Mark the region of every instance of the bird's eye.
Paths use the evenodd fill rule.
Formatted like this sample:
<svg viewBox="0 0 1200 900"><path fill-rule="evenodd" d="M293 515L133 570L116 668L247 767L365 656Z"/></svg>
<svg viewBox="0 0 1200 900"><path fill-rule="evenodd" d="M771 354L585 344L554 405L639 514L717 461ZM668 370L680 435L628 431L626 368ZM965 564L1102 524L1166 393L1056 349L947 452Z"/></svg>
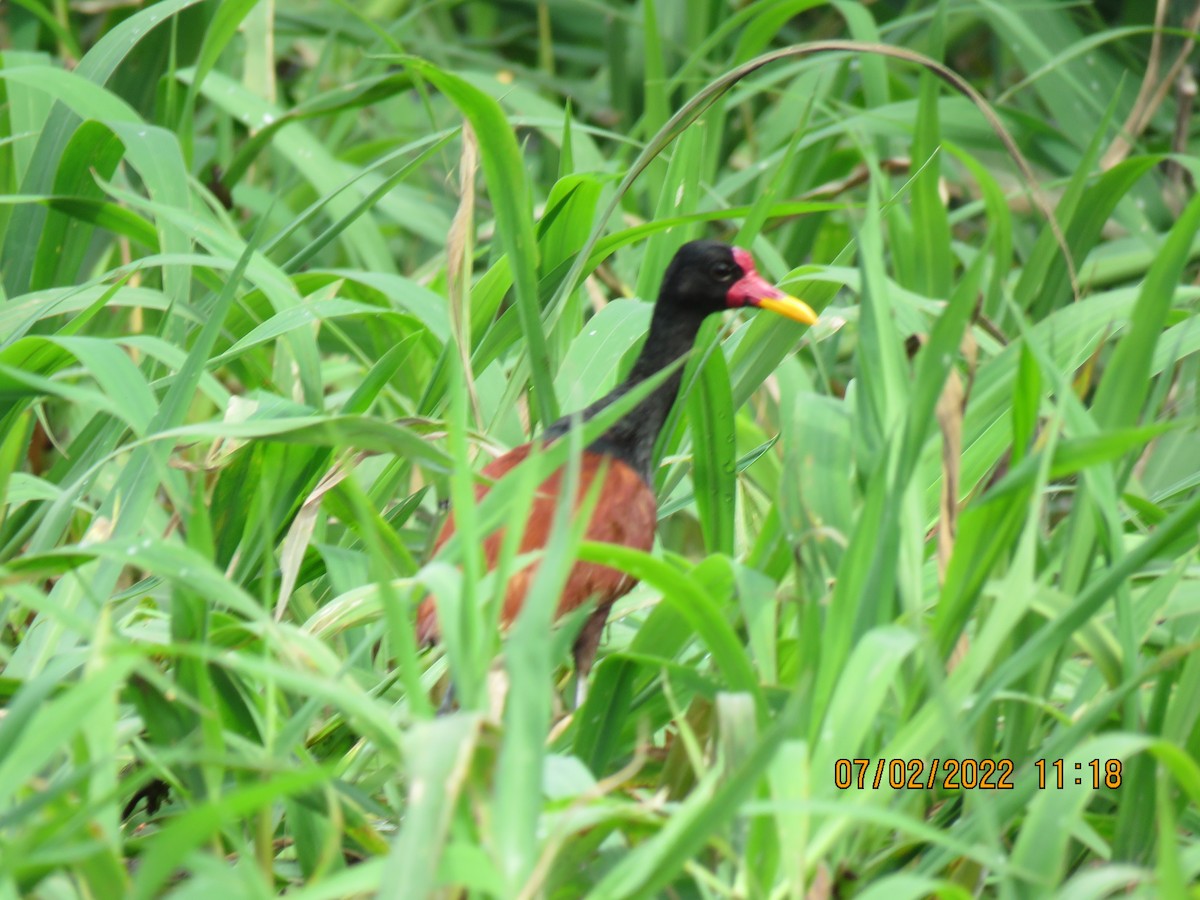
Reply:
<svg viewBox="0 0 1200 900"><path fill-rule="evenodd" d="M725 263L718 263L712 268L712 273L715 278L721 281L727 281L732 280L735 274L735 270L732 265Z"/></svg>

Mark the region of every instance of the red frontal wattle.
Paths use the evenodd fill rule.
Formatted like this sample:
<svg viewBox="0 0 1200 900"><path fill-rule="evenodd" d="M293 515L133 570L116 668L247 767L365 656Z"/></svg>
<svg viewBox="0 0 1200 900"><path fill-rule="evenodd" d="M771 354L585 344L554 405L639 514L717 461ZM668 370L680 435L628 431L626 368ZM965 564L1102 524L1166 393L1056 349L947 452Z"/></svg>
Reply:
<svg viewBox="0 0 1200 900"><path fill-rule="evenodd" d="M751 274L756 272L756 267L753 259L750 253L745 249L735 246L732 250L732 255L735 262L747 274Z"/></svg>
<svg viewBox="0 0 1200 900"><path fill-rule="evenodd" d="M734 247L732 253L734 261L743 270L743 276L731 286L726 295L727 301L730 307L753 305L762 300L780 298L786 296L758 274L753 259L748 251L742 248Z"/></svg>

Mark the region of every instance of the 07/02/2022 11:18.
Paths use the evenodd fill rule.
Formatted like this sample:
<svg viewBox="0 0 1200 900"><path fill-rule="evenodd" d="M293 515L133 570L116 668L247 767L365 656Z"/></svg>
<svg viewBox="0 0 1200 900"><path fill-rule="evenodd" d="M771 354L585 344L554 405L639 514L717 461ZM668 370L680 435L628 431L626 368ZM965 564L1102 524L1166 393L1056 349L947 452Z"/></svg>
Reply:
<svg viewBox="0 0 1200 900"><path fill-rule="evenodd" d="M1012 759L969 758L931 759L893 759L839 758L834 763L834 785L839 789L918 789L931 790L937 787L947 790L1010 790L1015 788L1014 777L1016 766ZM1118 759L1096 759L1069 764L1062 758L1053 760L1040 759L1033 761L1032 767L1036 772L1038 790L1062 789L1070 785L1115 789L1122 784L1122 762Z"/></svg>

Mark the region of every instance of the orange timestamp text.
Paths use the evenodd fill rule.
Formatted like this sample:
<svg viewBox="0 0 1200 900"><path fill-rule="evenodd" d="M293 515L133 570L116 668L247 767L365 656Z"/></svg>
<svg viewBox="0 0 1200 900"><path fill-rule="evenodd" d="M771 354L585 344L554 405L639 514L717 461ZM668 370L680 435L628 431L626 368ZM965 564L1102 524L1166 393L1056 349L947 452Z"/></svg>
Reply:
<svg viewBox="0 0 1200 900"><path fill-rule="evenodd" d="M1038 788L1042 790L1051 789L1061 790L1072 784L1076 786L1089 786L1098 791L1102 786L1111 789L1121 788L1123 777L1123 767L1120 759L1103 760L1096 758L1086 761L1069 763L1060 758L1052 760L1038 759L1033 764L1037 772Z"/></svg>
<svg viewBox="0 0 1200 900"><path fill-rule="evenodd" d="M842 759L834 760L834 786L840 790L890 787L894 789L917 789L930 790L939 787L945 790L1012 790L1015 765L1011 759L937 758L928 761L921 759Z"/></svg>

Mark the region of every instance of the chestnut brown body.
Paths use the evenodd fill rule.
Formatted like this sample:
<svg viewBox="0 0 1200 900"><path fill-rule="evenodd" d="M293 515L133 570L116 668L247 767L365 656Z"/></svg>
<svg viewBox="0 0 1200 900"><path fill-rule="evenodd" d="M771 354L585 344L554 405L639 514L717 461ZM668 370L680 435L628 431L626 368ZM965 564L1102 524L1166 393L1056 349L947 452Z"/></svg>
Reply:
<svg viewBox="0 0 1200 900"><path fill-rule="evenodd" d="M647 551L653 544L657 512L655 494L636 472L618 458L587 451L582 454L576 510L598 477L604 478L585 535L587 540L616 544ZM576 641L574 658L580 677L588 674L611 606L637 583L632 577L607 566L581 561L572 566L556 609L556 619L591 601L595 608ZM549 539L565 469L558 469L541 484L533 500L517 553L524 554L544 548ZM536 561L513 573L506 586L500 618L501 626L510 625L520 611L539 565ZM421 643L436 642L440 637L435 601L429 596L419 605L416 634ZM531 445L521 445L493 461L481 472L491 481L497 480L528 457ZM507 530L503 525L482 542L486 569L495 568ZM455 533L454 513L450 513L435 543L438 550ZM475 493L477 502L488 493L489 484L476 484Z"/></svg>

